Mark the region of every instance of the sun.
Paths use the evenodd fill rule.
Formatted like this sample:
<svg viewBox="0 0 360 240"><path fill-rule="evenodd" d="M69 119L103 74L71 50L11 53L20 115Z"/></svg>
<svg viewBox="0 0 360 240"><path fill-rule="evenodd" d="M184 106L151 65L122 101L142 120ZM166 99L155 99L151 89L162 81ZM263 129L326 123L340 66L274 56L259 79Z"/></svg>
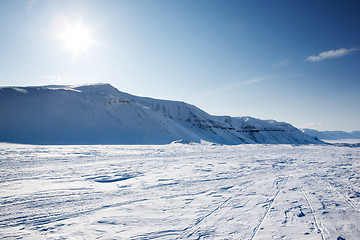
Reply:
<svg viewBox="0 0 360 240"><path fill-rule="evenodd" d="M69 51L76 56L82 54L89 54L90 48L95 42L93 36L92 37L93 32L93 28L89 25L88 25L81 21L76 21L68 17L62 16L57 16L52 22L52 31L53 35L56 39L62 43L62 49L65 51Z"/></svg>
<svg viewBox="0 0 360 240"><path fill-rule="evenodd" d="M77 24L71 26L71 25L67 26L64 30L65 30L63 34L62 35L62 40L64 45L64 49L67 49L71 51L75 54L83 53L87 53L89 49L89 48L92 44L91 30L90 28L85 26L81 23L77 23Z"/></svg>

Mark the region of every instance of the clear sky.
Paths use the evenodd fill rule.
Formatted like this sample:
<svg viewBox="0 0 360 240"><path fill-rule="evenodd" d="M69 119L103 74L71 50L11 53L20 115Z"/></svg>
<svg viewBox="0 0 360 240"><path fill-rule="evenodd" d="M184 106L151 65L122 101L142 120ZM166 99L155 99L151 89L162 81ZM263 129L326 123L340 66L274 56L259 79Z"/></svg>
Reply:
<svg viewBox="0 0 360 240"><path fill-rule="evenodd" d="M99 0L95 1L75 0L0 0L0 86L20 86L57 84L110 83L121 91L142 96L183 101L193 104L214 115L249 116L288 122L299 128L306 127L322 130L360 130L360 1L337 0L311 1L284 1L178 0Z"/></svg>

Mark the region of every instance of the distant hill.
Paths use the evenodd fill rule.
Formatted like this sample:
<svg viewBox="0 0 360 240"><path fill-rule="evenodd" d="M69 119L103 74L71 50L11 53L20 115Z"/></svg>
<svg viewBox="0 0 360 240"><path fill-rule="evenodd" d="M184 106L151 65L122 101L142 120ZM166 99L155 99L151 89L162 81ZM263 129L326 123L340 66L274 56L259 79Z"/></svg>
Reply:
<svg viewBox="0 0 360 240"><path fill-rule="evenodd" d="M213 116L192 105L182 102L161 100L131 95L120 91L108 84L96 84L94 85L26 87L6 87L0 88L0 142L7 142L37 144L166 144L176 140L182 140L194 142L206 141L225 144L260 143L277 144L314 144L322 142L305 134L289 124L270 120L262 120L250 117Z"/></svg>
<svg viewBox="0 0 360 240"><path fill-rule="evenodd" d="M320 138L318 139L329 140L348 139L360 139L360 131L347 132L343 131L320 131L312 129L308 129L304 128L305 129L301 129L302 132L310 136Z"/></svg>

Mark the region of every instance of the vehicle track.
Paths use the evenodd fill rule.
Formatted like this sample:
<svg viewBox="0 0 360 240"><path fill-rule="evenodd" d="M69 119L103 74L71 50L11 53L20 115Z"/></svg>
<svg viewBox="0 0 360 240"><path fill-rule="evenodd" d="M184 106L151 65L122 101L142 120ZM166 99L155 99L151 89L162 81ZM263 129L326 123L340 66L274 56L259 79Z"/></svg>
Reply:
<svg viewBox="0 0 360 240"><path fill-rule="evenodd" d="M302 193L304 198L308 205L311 211L311 213L313 217L314 223L318 233L320 234L322 240L323 240L327 239L324 237L324 231L320 226L320 222L317 218L315 214L314 210L308 197L307 196L307 195L303 189L303 188L299 180L297 173L295 171L295 176L299 187Z"/></svg>
<svg viewBox="0 0 360 240"><path fill-rule="evenodd" d="M270 202L269 206L267 210L256 227L255 227L251 236L250 240L253 240L256 235L258 232L260 228L260 227L265 220L273 205L273 204L278 196L280 192L287 184L290 178L290 175L289 175L285 184L279 189L277 191L275 195L270 201Z"/></svg>
<svg viewBox="0 0 360 240"><path fill-rule="evenodd" d="M346 194L341 191L337 188L335 183L328 178L326 178L322 177L321 179L327 184L329 188L336 192L339 196L343 197L344 200L355 210L359 212L360 210L356 205L358 204L357 202L353 200Z"/></svg>
<svg viewBox="0 0 360 240"><path fill-rule="evenodd" d="M199 227L196 227L207 218L229 203L232 198L233 197L229 197L219 205L213 210L204 216L199 219L193 224L184 229L183 232L175 239L186 239L190 237L198 230L199 230Z"/></svg>
<svg viewBox="0 0 360 240"><path fill-rule="evenodd" d="M196 233L200 228L200 224L204 222L204 221L212 216L221 209L227 206L230 206L233 200L237 199L235 198L231 196L232 197L229 197L224 201L220 203L217 207L202 217L196 220L195 223L192 224L185 228L181 233L176 239L188 239ZM242 192L249 187L254 184L254 181L248 181L246 185L242 187L240 191Z"/></svg>

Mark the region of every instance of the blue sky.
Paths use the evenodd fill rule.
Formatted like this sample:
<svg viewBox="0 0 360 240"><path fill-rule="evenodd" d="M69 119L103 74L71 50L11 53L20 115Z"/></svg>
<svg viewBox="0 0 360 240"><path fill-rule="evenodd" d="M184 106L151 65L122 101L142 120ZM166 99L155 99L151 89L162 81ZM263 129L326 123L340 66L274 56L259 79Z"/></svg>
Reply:
<svg viewBox="0 0 360 240"><path fill-rule="evenodd" d="M56 1L52 0L1 0L0 5L0 86L17 86L108 82L121 91L137 95L184 101L193 104L213 115L251 116L263 119L274 119L291 123L297 127L307 127L322 130L360 130L360 24L360 4L356 1L223 1L199 0L195 1L151 0ZM79 25L77 32L86 32L82 47L74 41L74 37L64 34L65 28Z"/></svg>

